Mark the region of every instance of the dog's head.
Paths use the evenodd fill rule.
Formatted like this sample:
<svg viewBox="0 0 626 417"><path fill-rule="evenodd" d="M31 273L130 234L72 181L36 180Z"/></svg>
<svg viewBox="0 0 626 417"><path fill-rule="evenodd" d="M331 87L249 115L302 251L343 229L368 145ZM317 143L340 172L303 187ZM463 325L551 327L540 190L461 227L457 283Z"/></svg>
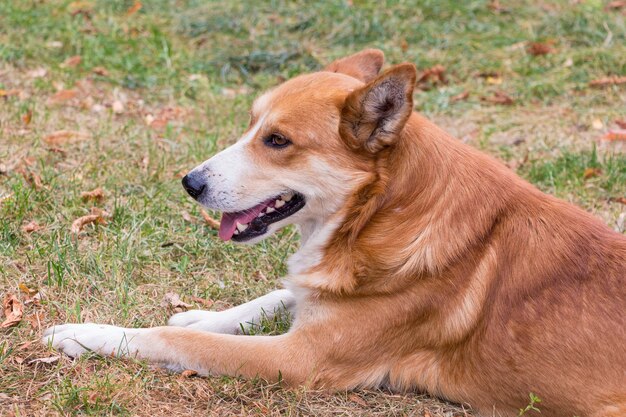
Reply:
<svg viewBox="0 0 626 417"><path fill-rule="evenodd" d="M284 83L257 98L252 107L249 128L237 142L200 165L183 178L183 186L191 196L204 206L223 212L219 235L224 240L255 243L290 223L314 228L322 225L333 213L337 212L370 173L375 154L395 141L412 111L412 94L416 76L413 64L400 64L379 75L383 62L383 53L377 50L367 50L333 62L324 71L299 76Z"/></svg>

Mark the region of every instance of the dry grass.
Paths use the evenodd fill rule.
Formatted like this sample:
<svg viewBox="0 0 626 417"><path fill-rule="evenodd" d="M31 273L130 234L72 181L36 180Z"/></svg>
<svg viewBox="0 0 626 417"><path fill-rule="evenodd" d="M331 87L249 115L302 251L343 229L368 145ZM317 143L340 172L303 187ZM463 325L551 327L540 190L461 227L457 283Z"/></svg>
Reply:
<svg viewBox="0 0 626 417"><path fill-rule="evenodd" d="M322 393L230 378L183 378L141 363L100 358L52 359L52 364L31 361L58 355L38 343L42 329L55 323L93 321L128 326L162 325L173 312L160 304L166 292L177 292L188 302L194 297L214 301L213 308L222 309L246 301L275 288L285 271L284 261L297 247L297 234L289 229L253 248L222 244L179 185L180 174L235 140L247 123L247 110L254 95L284 78L318 68L333 58L370 45L383 48L392 64L410 59L421 71L438 64L445 66L448 84L430 83L415 95L417 108L462 139L498 157L543 189L579 204L622 232L626 206L609 198L626 197L626 162L621 143L600 140L625 115L625 86L587 87L591 79L626 74L626 39L622 11L605 11L601 2L501 3L506 10L495 10L486 2L425 1L418 6L403 1L382 9L374 2L341 2L321 4L228 2L152 1L130 16L131 1L53 1L0 2L0 99L0 297L10 292L26 302L20 283L39 292L42 301L26 305L23 321L16 327L0 330L0 415L365 415L466 416L469 410L423 395L369 391ZM71 223L95 206L112 213L107 224L88 225L77 238L70 233ZM553 41L554 52L534 58L525 51L526 41ZM503 90L516 101L509 107L481 99ZM83 201L81 193L101 187L105 192L102 200ZM283 332L286 322L264 323L259 333ZM69 57L81 55L80 65L63 65ZM29 233L21 228L33 220L40 228ZM470 94L465 100L450 100L466 90ZM583 178L587 167L596 170L594 176Z"/></svg>

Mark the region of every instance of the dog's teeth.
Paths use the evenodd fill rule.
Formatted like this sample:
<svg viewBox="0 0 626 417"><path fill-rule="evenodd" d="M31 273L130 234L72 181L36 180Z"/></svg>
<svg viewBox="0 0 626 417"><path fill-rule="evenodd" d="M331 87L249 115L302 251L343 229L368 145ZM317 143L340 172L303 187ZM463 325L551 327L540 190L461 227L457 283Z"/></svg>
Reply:
<svg viewBox="0 0 626 417"><path fill-rule="evenodd" d="M293 197L293 192L290 192L286 194L282 196L281 195L281 199L286 202L289 202Z"/></svg>
<svg viewBox="0 0 626 417"><path fill-rule="evenodd" d="M234 233L234 235L239 235L239 231L237 230L235 230Z"/></svg>
<svg viewBox="0 0 626 417"><path fill-rule="evenodd" d="M248 225L247 224L243 224L237 223L236 229L240 232L241 232L245 231L248 227Z"/></svg>
<svg viewBox="0 0 626 417"><path fill-rule="evenodd" d="M262 213L259 213L257 217L262 217L266 214L264 212L260 212Z"/></svg>
<svg viewBox="0 0 626 417"><path fill-rule="evenodd" d="M267 214L268 212L268 214L273 212L276 210L272 207L267 207L266 212Z"/></svg>
<svg viewBox="0 0 626 417"><path fill-rule="evenodd" d="M285 201L279 199L275 201L275 208L279 208L283 206L285 203Z"/></svg>

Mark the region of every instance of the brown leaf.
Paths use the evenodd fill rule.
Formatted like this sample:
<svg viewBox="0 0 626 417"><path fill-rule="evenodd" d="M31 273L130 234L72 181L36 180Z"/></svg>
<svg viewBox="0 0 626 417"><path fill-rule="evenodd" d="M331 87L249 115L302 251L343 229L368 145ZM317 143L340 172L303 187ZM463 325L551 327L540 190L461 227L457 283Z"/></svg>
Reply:
<svg viewBox="0 0 626 417"><path fill-rule="evenodd" d="M61 65L61 67L66 68L73 68L77 66L81 63L82 59L83 58L79 55L75 55L66 59Z"/></svg>
<svg viewBox="0 0 626 417"><path fill-rule="evenodd" d="M418 75L417 80L417 84L424 84L430 81L434 84L446 84L447 82L445 75L446 68L442 65L439 64L434 66L423 71Z"/></svg>
<svg viewBox="0 0 626 417"><path fill-rule="evenodd" d="M200 209L201 216L202 216L206 224L210 227L215 230L219 230L220 228L220 222L211 217L204 209Z"/></svg>
<svg viewBox="0 0 626 417"><path fill-rule="evenodd" d="M76 97L78 94L76 90L61 90L56 93L49 99L50 103L54 104L58 104L72 99Z"/></svg>
<svg viewBox="0 0 626 417"><path fill-rule="evenodd" d="M501 91L496 91L493 96L489 97L484 97L480 99L483 101L489 102L491 103L505 105L511 105L515 102L514 101L510 96L505 93Z"/></svg>
<svg viewBox="0 0 626 417"><path fill-rule="evenodd" d="M28 184L32 186L34 189L39 190L43 187L43 184L40 176L36 173L27 168L25 169L21 168L19 171Z"/></svg>
<svg viewBox="0 0 626 417"><path fill-rule="evenodd" d="M348 395L348 398L353 402L364 407L368 407L369 405L366 401L359 396L353 393Z"/></svg>
<svg viewBox="0 0 626 417"><path fill-rule="evenodd" d="M50 356L52 357L38 358L28 361L29 364L38 363L51 364L57 362L60 358L60 356Z"/></svg>
<svg viewBox="0 0 626 417"><path fill-rule="evenodd" d="M526 49L529 54L533 56L537 56L546 55L550 53L554 52L554 48L552 46L553 42L549 41L545 42L529 42Z"/></svg>
<svg viewBox="0 0 626 417"><path fill-rule="evenodd" d="M194 222L189 212L185 211L182 211L181 215L185 221L193 223Z"/></svg>
<svg viewBox="0 0 626 417"><path fill-rule="evenodd" d="M469 91L465 91L461 93L451 97L450 100L451 103L462 101L466 100L469 96L470 95Z"/></svg>
<svg viewBox="0 0 626 417"><path fill-rule="evenodd" d="M44 68L37 68L27 72L27 76L31 78L41 78L46 76L47 74L47 70Z"/></svg>
<svg viewBox="0 0 626 417"><path fill-rule="evenodd" d="M607 141L626 141L626 129L611 129L604 135L603 139Z"/></svg>
<svg viewBox="0 0 626 417"><path fill-rule="evenodd" d="M89 201L91 200L96 201L100 201L104 199L104 190L99 187L91 191L82 192L81 195L81 199L84 201Z"/></svg>
<svg viewBox="0 0 626 417"><path fill-rule="evenodd" d="M31 233L39 230L42 227L35 221L30 221L30 222L26 224L21 227L22 232L27 233Z"/></svg>
<svg viewBox="0 0 626 417"><path fill-rule="evenodd" d="M124 107L125 109L123 102L119 100L115 100L112 104L112 109L115 114L120 114L124 112Z"/></svg>
<svg viewBox="0 0 626 417"><path fill-rule="evenodd" d="M620 128L625 129L626 129L626 119L616 119L615 122Z"/></svg>
<svg viewBox="0 0 626 417"><path fill-rule="evenodd" d="M0 89L0 97L16 96L20 94L20 90L14 89L10 90L6 90Z"/></svg>
<svg viewBox="0 0 626 417"><path fill-rule="evenodd" d="M199 297L193 296L189 298L191 299L191 301L195 302L204 306L208 308L212 306L214 303L212 300L206 299Z"/></svg>
<svg viewBox="0 0 626 417"><path fill-rule="evenodd" d="M504 13L508 12L508 9L502 7L499 0L491 0L488 6L490 10L491 10L496 13Z"/></svg>
<svg viewBox="0 0 626 417"><path fill-rule="evenodd" d="M252 275L252 278L256 281L258 282L259 281L267 282L268 280L266 276L260 271L256 270Z"/></svg>
<svg viewBox="0 0 626 417"><path fill-rule="evenodd" d="M29 296L31 296L37 294L38 291L35 288L34 290L30 288L23 283L19 283L18 286L21 292Z"/></svg>
<svg viewBox="0 0 626 417"><path fill-rule="evenodd" d="M27 126L31 123L32 117L32 110L28 109L27 112L22 115L22 122L23 122L25 126Z"/></svg>
<svg viewBox="0 0 626 417"><path fill-rule="evenodd" d="M23 314L23 310L22 305L15 295L11 293L6 293L3 303L3 308L6 319L0 324L0 328L6 328L11 327L17 325L21 321Z"/></svg>
<svg viewBox="0 0 626 417"><path fill-rule="evenodd" d="M81 217L77 219L72 223L70 231L74 235L79 235L85 225L93 223L100 224L106 224L108 216L110 217L109 213L103 210L93 207L91 210L91 214Z"/></svg>
<svg viewBox="0 0 626 417"><path fill-rule="evenodd" d="M44 142L50 145L61 145L66 143L78 141L88 139L88 135L80 132L63 130L60 130L47 135L43 138Z"/></svg>
<svg viewBox="0 0 626 417"><path fill-rule="evenodd" d="M401 45L400 43L401 49L404 53L405 52L408 50L409 46L408 42L403 38L401 41Z"/></svg>
<svg viewBox="0 0 626 417"><path fill-rule="evenodd" d="M612 10L618 10L622 8L626 7L626 1L624 0L615 0L617 1L612 1L608 3L605 7L606 12L607 11Z"/></svg>
<svg viewBox="0 0 626 417"><path fill-rule="evenodd" d="M609 197L609 202L615 202L620 203L626 205L626 197L611 197L610 199Z"/></svg>
<svg viewBox="0 0 626 417"><path fill-rule="evenodd" d="M625 84L626 82L626 76L611 76L602 78L594 80L593 80L588 84L592 87L602 87L610 85L616 85Z"/></svg>
<svg viewBox="0 0 626 417"><path fill-rule="evenodd" d="M589 167L584 170L583 177L584 179L588 179L600 175L602 171L598 168L595 168Z"/></svg>
<svg viewBox="0 0 626 417"><path fill-rule="evenodd" d="M189 308L193 307L193 305L183 302L178 294L171 292L165 294L160 306L177 311L185 311Z"/></svg>
<svg viewBox="0 0 626 417"><path fill-rule="evenodd" d="M109 73L107 69L103 67L97 66L92 69L92 71L94 74L106 77L110 74Z"/></svg>
<svg viewBox="0 0 626 417"><path fill-rule="evenodd" d="M197 375L198 373L197 371L189 369L188 369L181 372L181 376L184 378L189 378Z"/></svg>
<svg viewBox="0 0 626 417"><path fill-rule="evenodd" d="M129 16L133 15L134 14L139 11L142 7L142 3L139 1L135 1L135 3L127 10L126 15Z"/></svg>

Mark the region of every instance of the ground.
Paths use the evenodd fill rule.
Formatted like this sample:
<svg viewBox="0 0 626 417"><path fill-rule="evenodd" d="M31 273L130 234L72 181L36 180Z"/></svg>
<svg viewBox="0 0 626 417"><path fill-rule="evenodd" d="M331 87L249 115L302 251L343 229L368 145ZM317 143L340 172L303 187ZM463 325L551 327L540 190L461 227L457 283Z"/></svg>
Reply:
<svg viewBox="0 0 626 417"><path fill-rule="evenodd" d="M469 406L448 404L425 395L367 391L333 393L288 389L261 381L177 376L144 363L94 357L71 360L38 343L43 329L55 323L92 321L127 326L163 325L180 303L162 302L169 292L196 308L223 309L258 296L280 285L287 257L297 248L298 234L289 228L255 247L244 247L222 242L180 185L180 175L237 139L247 125L249 104L261 91L299 73L317 70L333 59L371 46L385 50L388 63L414 62L422 76L415 95L415 108L466 142L497 157L541 189L579 205L623 233L626 208L626 157L618 123L626 118L626 87L617 77L626 75L626 22L624 2L580 1L452 1L388 2L382 7L378 1L290 2L208 2L188 0L114 1L0 0L0 295L7 304L12 293L24 308L15 325L0 330L0 415L21 415L365 415L472 416ZM72 222L90 213L93 206L109 213L93 212L97 222L72 232ZM285 331L287 324L279 319L255 330L262 333ZM82 197L80 193L102 188L103 196Z"/></svg>

